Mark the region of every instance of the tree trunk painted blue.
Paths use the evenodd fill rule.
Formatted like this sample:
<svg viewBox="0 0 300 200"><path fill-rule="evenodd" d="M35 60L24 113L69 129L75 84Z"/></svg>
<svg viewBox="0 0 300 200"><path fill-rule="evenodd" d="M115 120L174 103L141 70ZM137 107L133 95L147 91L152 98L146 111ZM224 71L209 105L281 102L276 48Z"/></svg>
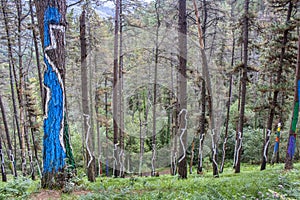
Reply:
<svg viewBox="0 0 300 200"><path fill-rule="evenodd" d="M50 173L54 171L56 172L63 169L66 165L65 163L66 153L63 140L64 123L65 103L65 99L64 86L62 78L57 66L55 66L55 62L51 60L50 53L57 48L57 44L56 39L53 30L63 32L64 35L65 30L64 26L60 25L61 16L57 8L52 7L48 7L44 13L44 61L46 65L46 70L44 74L44 85L46 89L47 95L46 94L45 111L46 115L44 121L44 142L43 161L44 159L43 173Z"/></svg>

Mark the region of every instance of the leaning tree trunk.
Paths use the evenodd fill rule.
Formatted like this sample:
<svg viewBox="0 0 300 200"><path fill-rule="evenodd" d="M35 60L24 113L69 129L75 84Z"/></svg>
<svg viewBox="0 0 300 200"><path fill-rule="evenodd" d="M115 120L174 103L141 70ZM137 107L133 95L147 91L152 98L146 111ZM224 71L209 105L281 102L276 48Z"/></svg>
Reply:
<svg viewBox="0 0 300 200"><path fill-rule="evenodd" d="M290 129L288 141L286 156L285 163L285 169L288 170L293 169L293 157L295 153L296 143L296 131L298 120L299 112L300 96L299 98L300 92L299 93L300 87L300 36L299 34L298 43L298 51L297 62L296 75L294 93L294 102L292 119Z"/></svg>
<svg viewBox="0 0 300 200"><path fill-rule="evenodd" d="M196 20L198 32L198 37L200 48L200 50L203 68L203 76L205 77L207 93L208 95L208 108L210 119L210 126L212 142L212 154L213 176L217 177L218 175L217 154L217 144L216 139L217 141L217 136L214 129L215 129L214 116L213 107L212 90L208 66L203 39L204 38L201 29L199 14L198 9L196 2L196 0L193 0L194 9L195 9Z"/></svg>
<svg viewBox="0 0 300 200"><path fill-rule="evenodd" d="M87 51L86 36L85 38L86 32L85 15L85 10L83 10L81 15L80 18L80 30L81 52L81 74L82 96L82 105L83 113L84 125L84 129L86 137L86 148L87 168L87 172L88 180L92 182L96 181L95 180L95 164L93 152L93 144L91 133L90 121L90 117L88 99L88 88L87 67Z"/></svg>
<svg viewBox="0 0 300 200"><path fill-rule="evenodd" d="M69 138L66 120L66 100L64 83L65 65L65 40L66 18L66 0L43 0L45 1L35 0L38 22L44 54L44 60L46 68L44 74L44 84L46 92L44 128L43 155L43 165L42 188L61 188L65 185L65 181L69 178L65 172L66 166L67 168L65 159L67 159L68 164L73 160L72 153L69 143ZM72 161L70 168L74 169L75 167Z"/></svg>
<svg viewBox="0 0 300 200"><path fill-rule="evenodd" d="M279 90L275 90L273 94L273 98L271 103L269 116L267 124L267 131L266 138L264 142L262 159L261 170L262 170L266 169L267 157L269 144L270 142L270 136L272 131L272 127L273 121L275 114L275 110L278 105L277 104L279 92ZM280 85L281 83L284 61L285 53L286 49L286 45L288 41L288 39L289 29L286 29L283 34L282 42L282 46L280 55L279 66L277 73L276 85ZM293 6L292 0L291 2L290 0L287 12L286 26L290 23Z"/></svg>
<svg viewBox="0 0 300 200"><path fill-rule="evenodd" d="M244 43L243 55L244 63L242 71L241 90L241 103L239 116L239 120L237 138L237 145L236 158L235 173L240 173L240 164L242 148L242 140L243 134L244 118L246 99L246 92L247 78L248 58L248 47L249 17L249 0L245 0L244 8L245 10L244 19L243 30L244 28L243 45Z"/></svg>
<svg viewBox="0 0 300 200"><path fill-rule="evenodd" d="M179 136L180 144L179 150L178 169L179 178L187 179L187 160L186 156L187 142L187 113L188 115L187 106L187 77L186 73L187 59L187 21L186 4L186 0L179 0L179 9L178 30L178 34L179 40L178 39L179 47L179 67L178 71L179 75L179 98L178 96L179 104L179 114L178 118L179 122L179 128L178 132Z"/></svg>

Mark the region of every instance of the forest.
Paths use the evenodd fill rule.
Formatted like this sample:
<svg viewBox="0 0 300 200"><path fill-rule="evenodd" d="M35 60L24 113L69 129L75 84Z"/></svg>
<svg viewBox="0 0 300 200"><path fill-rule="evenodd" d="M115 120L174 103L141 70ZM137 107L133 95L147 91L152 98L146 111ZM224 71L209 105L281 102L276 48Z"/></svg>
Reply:
<svg viewBox="0 0 300 200"><path fill-rule="evenodd" d="M298 128L300 89L300 0L95 0L0 0L0 108L0 161L1 168L0 199L300 199L300 154Z"/></svg>

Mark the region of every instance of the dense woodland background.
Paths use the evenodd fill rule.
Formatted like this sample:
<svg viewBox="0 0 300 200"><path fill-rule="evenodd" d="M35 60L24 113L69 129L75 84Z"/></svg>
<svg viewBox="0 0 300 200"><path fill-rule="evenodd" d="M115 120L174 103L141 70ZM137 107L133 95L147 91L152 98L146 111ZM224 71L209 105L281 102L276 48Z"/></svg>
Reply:
<svg viewBox="0 0 300 200"><path fill-rule="evenodd" d="M66 64L64 69L68 125L77 172L86 172L90 181L95 181L95 176L101 175L122 177L132 174L157 176L159 171L169 168L168 173L177 174L177 163L184 159L185 172L179 172L179 177L187 178L187 167L191 173L194 167L200 175L205 168L217 177L224 167L235 167L235 172L241 171L239 162L262 165L261 169L266 169L266 163L285 162L294 108L294 99L297 62L297 49L299 30L299 0L238 0L226 1L216 0L178 1L174 0L134 1L129 0L103 1L67 1L65 51ZM43 52L34 2L19 0L1 0L0 67L0 104L2 113L0 123L0 143L2 166L8 174L13 173L12 155L15 161L15 168L19 175L36 177L42 175L43 145L43 121L45 96L42 85L45 66L43 62ZM281 130L279 153L273 151L279 122ZM296 145L295 153L291 160L299 160L300 156L299 145ZM187 52L182 52L181 46L186 38ZM186 19L186 34L181 30ZM182 12L183 1L186 5L186 12ZM182 61L186 62L186 69L182 68ZM182 86L186 82L186 95ZM186 108L178 102L186 102ZM286 165L287 170L293 165ZM92 160L92 167L88 164Z"/></svg>

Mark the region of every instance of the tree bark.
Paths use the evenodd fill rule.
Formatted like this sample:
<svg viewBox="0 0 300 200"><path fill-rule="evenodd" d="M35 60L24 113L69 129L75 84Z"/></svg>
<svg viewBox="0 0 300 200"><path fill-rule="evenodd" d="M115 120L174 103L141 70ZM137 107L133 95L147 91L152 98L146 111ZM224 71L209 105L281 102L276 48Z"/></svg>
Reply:
<svg viewBox="0 0 300 200"><path fill-rule="evenodd" d="M217 153L217 143L216 145L217 136L215 133L215 127L214 116L213 105L212 90L209 71L208 66L203 39L204 38L201 29L200 20L196 0L193 0L194 9L195 9L196 20L198 32L198 37L201 55L203 76L205 77L207 94L208 100L208 108L210 119L210 126L212 141L212 157L213 175L214 177L218 177Z"/></svg>
<svg viewBox="0 0 300 200"><path fill-rule="evenodd" d="M92 148L93 154L93 158L94 172L93 172L95 177L96 175L96 161L94 153L95 151L95 144L96 142L94 130L94 114L93 107L94 109L93 94L93 89L92 91L93 85L93 74L92 55L95 55L94 58L95 59L96 59L96 55L94 54L92 54L93 50L93 46L92 48L93 42L93 38L91 30L90 20L88 17L88 32L89 44L89 48L88 48L90 56L87 58L89 58L88 62L89 70L89 104L90 122L90 137L91 139L90 144ZM87 9L90 13L90 8L88 8ZM89 16L90 14L88 13L85 15ZM87 3L87 7L89 4L90 3ZM96 66L96 65L97 64L93 65ZM95 60L94 63L96 62Z"/></svg>
<svg viewBox="0 0 300 200"><path fill-rule="evenodd" d="M200 122L199 143L199 147L198 160L197 173L200 174L202 173L203 169L203 145L206 129L205 131L206 116L205 118L206 112L206 86L204 78L203 78L201 82L202 83L201 92L201 111ZM202 69L204 69L203 67ZM204 75L204 72L203 73Z"/></svg>
<svg viewBox="0 0 300 200"><path fill-rule="evenodd" d="M263 148L262 162L261 166L261 170L265 170L266 168L268 151L270 140L270 136L272 131L273 121L275 114L275 110L278 106L277 100L278 101L279 90L275 90L273 94L273 97L272 102L270 106L269 117L267 123L267 132L264 143ZM282 45L279 63L279 67L277 73L277 78L275 84L277 85L281 84L284 60L286 48L286 45L288 41L288 37L289 31L290 30L286 29L283 34ZM290 23L293 6L293 4L291 0L288 5L286 24Z"/></svg>
<svg viewBox="0 0 300 200"><path fill-rule="evenodd" d="M226 155L226 146L228 138L228 130L229 126L230 110L231 101L232 91L232 82L233 78L231 74L230 76L229 87L228 98L227 105L227 109L225 125L225 131L223 147L222 158L221 164L219 172L222 173L224 168L225 159Z"/></svg>
<svg viewBox="0 0 300 200"><path fill-rule="evenodd" d="M45 98L43 83L42 76L41 68L40 55L39 49L38 45L37 34L35 30L35 23L33 9L32 1L30 0L29 1L29 9L31 18L32 30L33 39L35 51L36 58L36 62L38 71L39 85L40 89L41 103L42 101L41 107L43 111L43 114L45 114L44 106Z"/></svg>
<svg viewBox="0 0 300 200"><path fill-rule="evenodd" d="M8 50L9 64L10 83L11 91L13 105L15 124L16 122L17 133L19 141L20 148L21 152L23 151L22 148L22 141L20 128L19 119L18 115L16 102L15 98L14 83L14 78L13 74L14 64L12 45L11 36L9 29L7 9L7 1L3 0L1 0L1 5L3 16L7 41ZM15 80L16 88L18 88L17 80L16 82ZM15 178L17 175L17 171L15 171ZM22 158L22 166L24 161Z"/></svg>
<svg viewBox="0 0 300 200"><path fill-rule="evenodd" d="M120 143L119 163L120 165L120 172L119 176L123 178L125 177L125 166L124 139L125 134L124 131L124 111L123 88L124 79L123 78L123 18L122 7L123 9L122 0L119 0L120 2L119 24L119 30L120 34L119 37L120 38L119 43L119 85L118 83L119 91L119 131L120 139L119 137Z"/></svg>
<svg viewBox="0 0 300 200"><path fill-rule="evenodd" d="M81 54L81 72L82 100L82 104L84 129L86 137L86 147L87 169L87 173L88 179L91 183L95 181L95 171L94 167L95 167L93 151L93 144L91 132L90 121L90 117L88 95L88 88L87 67L87 54L86 33L86 22L85 24L86 15L85 8L84 8L80 17L80 32Z"/></svg>
<svg viewBox="0 0 300 200"><path fill-rule="evenodd" d="M299 94L300 86L300 36L299 34L298 41L298 53L297 57L296 76L294 90L294 99L293 112L291 124L290 128L288 141L286 154L285 163L285 169L288 170L293 169L293 157L295 153L296 143L296 131L298 120L299 112L300 96L299 98L300 92Z"/></svg>
<svg viewBox="0 0 300 200"><path fill-rule="evenodd" d="M160 4L160 0L156 0L155 3L155 9L157 24L156 28L155 43L155 56L154 71L154 75L153 94L153 121L152 140L152 168L151 175L154 176L156 175L156 113L157 95L158 91L157 84L158 67L159 53L158 41L160 24L160 17L159 12Z"/></svg>
<svg viewBox="0 0 300 200"><path fill-rule="evenodd" d="M244 63L242 71L241 90L241 104L239 116L239 120L237 140L237 150L236 155L237 155L236 159L235 173L240 173L240 164L242 148L243 129L244 123L244 117L246 101L246 92L247 78L248 58L248 48L249 20L249 0L245 0L244 7L245 11L244 15L243 34L243 45L244 43L243 55Z"/></svg>
<svg viewBox="0 0 300 200"><path fill-rule="evenodd" d="M14 177L17 177L16 165L15 163L13 151L11 141L8 127L7 123L6 116L2 99L2 97L0 94L0 105L2 117L3 122L6 135L6 137L8 148L8 157L10 161L11 165L11 170ZM2 159L4 159L3 156Z"/></svg>
<svg viewBox="0 0 300 200"><path fill-rule="evenodd" d="M23 19L22 12L22 4L20 0L15 0L15 2L17 10L17 44L18 48L17 53L18 56L19 80L17 91L19 99L19 106L20 128L22 141L21 146L22 146L21 150L22 164L22 170L23 176L27 176L26 161L26 149L25 145L26 141L26 135L28 136L27 130L25 122L25 118L24 97L24 90L25 86L24 81L24 77L23 58L21 37L22 29L22 23ZM15 81L17 81L16 77L15 76ZM30 150L30 146L28 146L29 148ZM34 171L33 169L30 170ZM34 174L33 177L34 179Z"/></svg>
<svg viewBox="0 0 300 200"><path fill-rule="evenodd" d="M42 182L42 187L51 189L64 187L66 179L71 178L65 173L66 165L65 158L68 163L73 163L68 167L71 169L75 169L74 162L68 162L73 160L71 147L70 149L68 130L66 116L66 99L64 82L65 78L65 47L66 9L66 0L43 0L45 1L35 0L38 22L44 53L44 60L46 67L44 74L44 84L46 91L44 127L44 133L43 160L44 162Z"/></svg>
<svg viewBox="0 0 300 200"><path fill-rule="evenodd" d="M179 67L178 71L179 75L179 98L178 96L179 104L179 114L178 118L179 122L179 128L178 133L180 137L179 159L178 160L178 170L179 178L186 179L187 177L187 161L186 157L187 139L187 117L188 113L187 108L187 77L186 73L187 61L187 21L186 4L186 0L179 0L179 9L178 30L179 38L178 42L179 48Z"/></svg>
<svg viewBox="0 0 300 200"><path fill-rule="evenodd" d="M5 168L5 163L3 150L2 145L2 130L0 130L0 160L1 164L0 162L1 170L2 182L7 182L7 178Z"/></svg>
<svg viewBox="0 0 300 200"><path fill-rule="evenodd" d="M113 139L114 146L113 155L114 163L113 174L116 178L120 173L119 174L120 169L118 155L119 155L118 146L120 145L118 141L119 130L118 121L118 113L119 115L118 106L118 84L120 84L118 78L118 73L120 73L118 69L119 65L118 61L119 37L119 27L120 7L120 0L116 0L115 15L114 39L114 56L113 77L113 125L114 141Z"/></svg>

